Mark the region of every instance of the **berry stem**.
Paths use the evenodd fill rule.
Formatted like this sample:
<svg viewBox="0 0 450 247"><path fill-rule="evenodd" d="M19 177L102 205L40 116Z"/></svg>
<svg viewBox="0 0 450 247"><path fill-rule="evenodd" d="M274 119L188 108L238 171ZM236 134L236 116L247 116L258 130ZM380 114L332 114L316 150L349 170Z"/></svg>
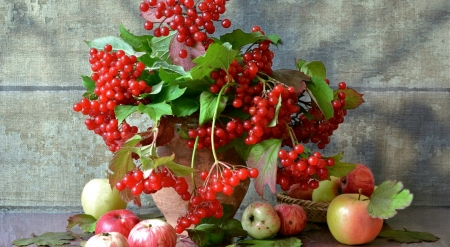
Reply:
<svg viewBox="0 0 450 247"><path fill-rule="evenodd" d="M195 167L195 156L197 148L199 137L197 136L195 140L194 149L193 147L191 162L191 168L194 169ZM191 173L191 178L193 185L194 190L196 190L196 186L194 177L194 173Z"/></svg>

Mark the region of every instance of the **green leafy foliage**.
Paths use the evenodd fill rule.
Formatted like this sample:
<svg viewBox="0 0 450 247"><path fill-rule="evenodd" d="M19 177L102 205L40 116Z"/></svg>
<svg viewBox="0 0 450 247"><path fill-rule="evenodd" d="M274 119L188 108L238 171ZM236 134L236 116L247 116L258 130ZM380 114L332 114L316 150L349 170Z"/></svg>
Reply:
<svg viewBox="0 0 450 247"><path fill-rule="evenodd" d="M245 245L263 247L298 247L302 246L302 243L300 239L295 237L290 237L288 238L272 239L264 240L248 239L241 241L240 242L232 245L228 245L227 247L231 247L238 246L237 244L240 246L243 244Z"/></svg>
<svg viewBox="0 0 450 247"><path fill-rule="evenodd" d="M276 176L278 160L278 153L280 149L281 145L281 140L275 139L269 139L257 144L252 147L249 155L247 161L248 166L253 168L257 168L259 172L258 177L254 181L256 191L260 196L264 198L264 186L268 185L272 193L275 194L276 192Z"/></svg>
<svg viewBox="0 0 450 247"><path fill-rule="evenodd" d="M190 115L194 113L199 109L199 105L197 101L190 98L184 97L180 97L170 102L170 105L172 109L173 114L178 117L190 116Z"/></svg>
<svg viewBox="0 0 450 247"><path fill-rule="evenodd" d="M121 24L120 27L120 37L131 46L134 50L138 52L149 51L151 50L149 44L150 41L152 40L153 36L147 35L141 36L137 36L131 33Z"/></svg>
<svg viewBox="0 0 450 247"><path fill-rule="evenodd" d="M232 218L234 211L234 206L227 204L222 204L224 215L220 218L211 217L203 218L200 223L193 229L187 229L189 236L192 240L197 246L215 246L223 242L224 240L227 241L233 238L239 237L243 238L247 237L247 233L242 227L241 222L233 218Z"/></svg>
<svg viewBox="0 0 450 247"><path fill-rule="evenodd" d="M221 112L225 109L228 98L225 96L219 96L210 92L206 91L204 91L200 96L200 109L199 124L202 125L210 121L215 117L213 116L219 116Z"/></svg>
<svg viewBox="0 0 450 247"><path fill-rule="evenodd" d="M114 108L114 111L119 124L123 122L127 117L138 110L138 107L133 105L119 105Z"/></svg>
<svg viewBox="0 0 450 247"><path fill-rule="evenodd" d="M132 170L136 167L134 163L132 158L132 154L135 153L140 154L140 149L135 146L142 140L140 136L136 135L135 137L131 138L126 142L123 145L121 149L114 153L114 155L109 164L109 170L112 172L108 174L109 182L111 184L111 188L121 180L125 176L126 172Z"/></svg>
<svg viewBox="0 0 450 247"><path fill-rule="evenodd" d="M231 43L225 43L221 45L220 44L212 43L208 48L205 54L194 59L193 62L197 64L196 66L192 68L186 76L190 77L192 79L201 79L204 77L209 75L212 70L216 69L221 68L226 70L233 61L238 53L238 51L232 49Z"/></svg>
<svg viewBox="0 0 450 247"><path fill-rule="evenodd" d="M163 115L172 115L172 109L168 103L166 102L161 102L157 103L151 103L146 105L142 104L139 104L138 109L141 113L145 113L146 114L155 122L159 121Z"/></svg>
<svg viewBox="0 0 450 247"><path fill-rule="evenodd" d="M320 61L311 61L307 62L303 60L300 60L298 64L300 71L310 77L315 77L323 79L326 79L326 69L324 64Z"/></svg>
<svg viewBox="0 0 450 247"><path fill-rule="evenodd" d="M386 219L390 218L396 215L397 211L395 210L403 209L409 206L413 200L413 196L408 189L404 189L403 182L391 181L388 180L380 184L370 197L370 201L368 205L368 211L371 216L375 218L379 218Z"/></svg>
<svg viewBox="0 0 450 247"><path fill-rule="evenodd" d="M386 230L379 233L378 237L385 238L398 242L403 243L410 243L431 242L435 242L439 240L439 237L436 236L430 233L425 232L409 231L405 229L403 230Z"/></svg>
<svg viewBox="0 0 450 247"><path fill-rule="evenodd" d="M346 94L346 99L345 97L346 104L344 107L345 110L349 110L357 108L360 105L365 102L362 96L364 95L360 93L351 88L347 88L343 90L342 89L338 89L334 91L334 98L337 98L337 94L342 91Z"/></svg>
<svg viewBox="0 0 450 247"><path fill-rule="evenodd" d="M150 55L150 56L154 58L158 58L163 61L170 63L169 48L172 38L176 33L175 31L171 31L169 35L167 36L156 37L152 38L149 44L152 51Z"/></svg>
<svg viewBox="0 0 450 247"><path fill-rule="evenodd" d="M153 160L153 167L148 167L142 168L146 170L149 169L153 169L161 165L163 165L170 169L175 175L180 176L187 176L191 174L196 170L194 169L177 163L172 160L175 158L175 154L170 156L156 157Z"/></svg>
<svg viewBox="0 0 450 247"><path fill-rule="evenodd" d="M86 76L82 76L83 82L82 82L84 87L85 87L87 91L83 94L83 97L90 99L94 99L97 98L97 95L94 94L95 86L96 88L95 83L91 78L92 77Z"/></svg>
<svg viewBox="0 0 450 247"><path fill-rule="evenodd" d="M129 55L135 55L135 51L133 50L132 46L125 41L119 37L113 36L108 36L106 37L98 38L91 41L85 41L90 48L95 48L101 50L103 49L106 44L110 44L112 46L113 50L122 50Z"/></svg>
<svg viewBox="0 0 450 247"><path fill-rule="evenodd" d="M70 217L69 216L68 222L67 229L71 229L76 226L78 225L84 232L95 232L95 229L97 220L92 215L84 214L77 214Z"/></svg>
<svg viewBox="0 0 450 247"><path fill-rule="evenodd" d="M328 178L329 180L331 175L332 176L340 178L346 175L353 170L356 166L356 164L354 164L343 162L341 161L343 157L344 153L340 153L336 155L331 157L332 158L335 160L335 165L333 166L329 166L327 167L328 171Z"/></svg>
<svg viewBox="0 0 450 247"><path fill-rule="evenodd" d="M324 80L324 79L316 77L312 77L310 82L306 82L307 91L311 98L318 106L324 115L325 119L327 120L334 116L334 110L331 102L333 98L333 92Z"/></svg>
<svg viewBox="0 0 450 247"><path fill-rule="evenodd" d="M71 241L75 239L75 237L69 232L48 232L41 235L30 237L32 238L24 238L15 240L11 243L17 246L26 246L34 244L38 246L47 246L51 247L62 246L66 244L70 244Z"/></svg>
<svg viewBox="0 0 450 247"><path fill-rule="evenodd" d="M253 32L247 33L241 30L242 29L237 29L233 31L233 32L225 34L220 37L220 41L224 43L229 42L232 46L232 48L237 50L241 49L241 47L258 42L258 41L267 40L271 40L273 44L277 44L281 43L281 39L276 35L272 35L266 36L264 35L260 32Z"/></svg>

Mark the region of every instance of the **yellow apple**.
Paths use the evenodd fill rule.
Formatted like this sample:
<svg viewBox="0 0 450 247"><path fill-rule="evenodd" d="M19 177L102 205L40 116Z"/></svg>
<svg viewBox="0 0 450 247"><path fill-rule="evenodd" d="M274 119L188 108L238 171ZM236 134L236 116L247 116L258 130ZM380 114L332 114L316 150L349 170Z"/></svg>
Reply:
<svg viewBox="0 0 450 247"><path fill-rule="evenodd" d="M115 187L112 191L108 179L92 179L84 186L81 197L81 201L84 213L91 215L95 218L98 219L107 212L114 210L121 209L126 209L127 203L122 200L117 189Z"/></svg>

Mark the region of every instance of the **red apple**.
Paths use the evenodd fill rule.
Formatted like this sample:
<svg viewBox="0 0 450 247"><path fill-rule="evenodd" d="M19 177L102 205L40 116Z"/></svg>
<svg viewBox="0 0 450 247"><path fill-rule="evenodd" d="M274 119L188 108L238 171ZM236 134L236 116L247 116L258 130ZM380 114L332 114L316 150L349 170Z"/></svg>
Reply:
<svg viewBox="0 0 450 247"><path fill-rule="evenodd" d="M164 221L157 219L148 219L140 222L134 226L130 233L128 237L128 242L130 247L157 247L161 246L168 247L175 247L177 242L177 235L174 228L169 224Z"/></svg>
<svg viewBox="0 0 450 247"><path fill-rule="evenodd" d="M116 232L107 232L103 233L100 233L95 235L88 239L84 246L87 247L129 247L127 239L123 234Z"/></svg>
<svg viewBox="0 0 450 247"><path fill-rule="evenodd" d="M308 186L308 189L304 190L301 188L300 184L293 184L287 192L286 190L286 194L290 197L297 199L308 200L312 200L312 194L314 190L312 189Z"/></svg>
<svg viewBox="0 0 450 247"><path fill-rule="evenodd" d="M294 204L279 204L274 207L281 221L280 229L279 229L278 233L284 236L290 236L295 235L303 231L307 223L307 216L305 211L300 205Z"/></svg>
<svg viewBox="0 0 450 247"><path fill-rule="evenodd" d="M362 194L370 198L374 190L375 184L374 176L371 170L366 166L362 164L358 164L355 169L350 172L345 176L341 178L341 185L342 193L359 193L359 189L362 189Z"/></svg>
<svg viewBox="0 0 450 247"><path fill-rule="evenodd" d="M247 231L248 235L256 239L265 239L269 238L273 236L277 233L280 228L281 222L279 217L277 213L272 205L266 202L254 202L247 206L242 215L241 221L243 229Z"/></svg>
<svg viewBox="0 0 450 247"><path fill-rule="evenodd" d="M381 230L383 223L383 219L371 217L368 212L367 207L370 201L368 197L358 194L341 194L332 200L327 211L327 223L331 233L338 242L348 245L355 245L368 243L375 239Z"/></svg>
<svg viewBox="0 0 450 247"><path fill-rule="evenodd" d="M118 232L122 234L127 238L131 230L136 224L140 222L140 218L131 211L124 209L119 210L114 210L106 213L100 217L97 221L95 230L95 234L107 232Z"/></svg>

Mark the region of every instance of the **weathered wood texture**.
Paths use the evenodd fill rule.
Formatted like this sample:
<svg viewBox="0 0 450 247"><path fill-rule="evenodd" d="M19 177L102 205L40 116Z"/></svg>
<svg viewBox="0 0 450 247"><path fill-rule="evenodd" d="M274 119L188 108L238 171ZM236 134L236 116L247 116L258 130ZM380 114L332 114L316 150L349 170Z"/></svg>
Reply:
<svg viewBox="0 0 450 247"><path fill-rule="evenodd" d="M285 43L275 50L275 68L294 68L293 59L322 60L328 68L328 77L334 85L343 80L363 93L366 101L359 109L350 112L345 122L332 139L332 144L323 151L327 154L345 151L345 161L365 163L373 169L377 180L394 179L400 180L415 194L414 205L450 206L450 188L447 181L450 176L450 90L449 82L450 52L450 2L446 0L414 1L391 1L387 0L365 1L343 0L339 1L289 0L255 1L233 0L228 3L228 17L234 21L232 27L247 30L258 23L267 33L278 33ZM82 116L71 111L71 107L82 95L80 74L89 74L88 49L82 40L91 40L97 37L118 34L118 27L122 23L133 32L144 34L143 23L137 10L140 0L82 1L31 0L1 0L0 5L0 164L1 168L0 191L0 208L18 210L37 209L67 210L80 208L80 195L83 185L92 178L103 176L111 154L104 146L101 139L85 129ZM252 188L243 205L259 198ZM153 205L150 198L145 198L145 204ZM273 196L266 197L274 201Z"/></svg>

